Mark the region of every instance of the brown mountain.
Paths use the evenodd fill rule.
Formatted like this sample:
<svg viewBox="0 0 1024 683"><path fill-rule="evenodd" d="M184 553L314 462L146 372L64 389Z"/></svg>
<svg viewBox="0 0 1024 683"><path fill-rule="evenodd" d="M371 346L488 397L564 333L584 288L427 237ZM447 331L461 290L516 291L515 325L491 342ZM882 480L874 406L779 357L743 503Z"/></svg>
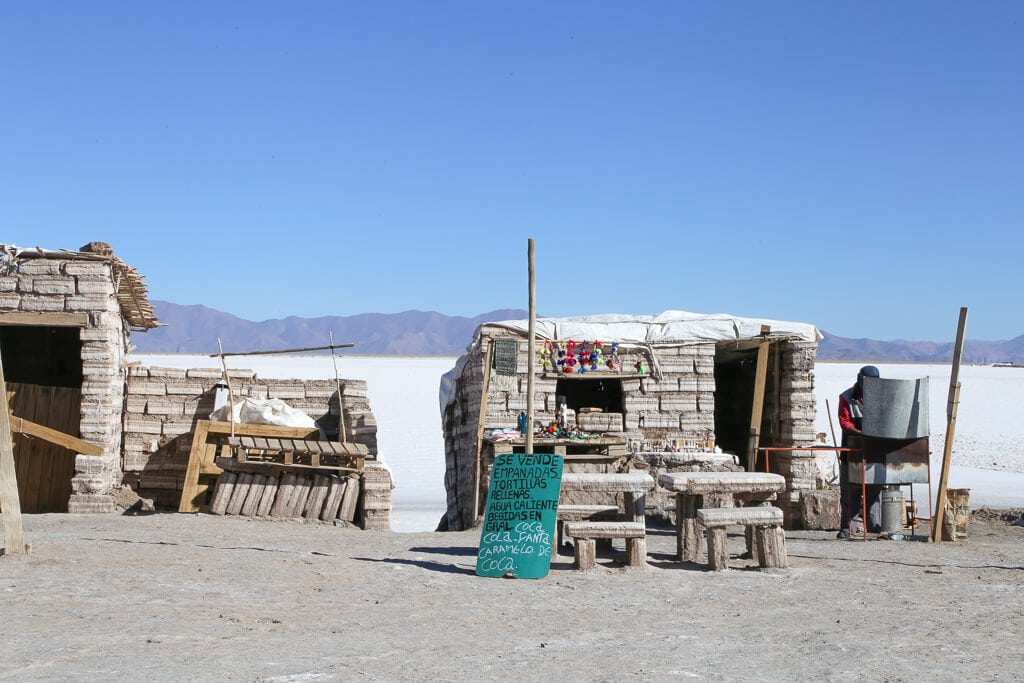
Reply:
<svg viewBox="0 0 1024 683"><path fill-rule="evenodd" d="M133 336L132 340L140 353L216 353L218 337L226 351L252 351L297 348L327 345L332 332L336 344L355 343L354 354L461 355L471 340L474 329L483 322L525 318L528 312L521 310L497 310L470 318L414 310L391 314L367 314L313 318L291 317L254 322L200 305L179 305L165 301L153 300L157 316L166 326Z"/></svg>
<svg viewBox="0 0 1024 683"><path fill-rule="evenodd" d="M155 299L154 304L158 318L167 325L132 337L140 353L216 353L218 336L226 351L251 351L296 348L326 345L332 332L336 343L355 343L354 354L461 355L470 342L475 328L483 322L511 319L526 319L528 312L517 309L496 310L470 318L414 310L391 314L370 313L351 316L331 316L316 318L291 317L254 322L200 305L181 305ZM888 341L843 338L823 332L824 338L818 347L819 360L862 361L952 362L953 342ZM1023 335L1008 341L965 341L963 362L1024 364L1024 339Z"/></svg>

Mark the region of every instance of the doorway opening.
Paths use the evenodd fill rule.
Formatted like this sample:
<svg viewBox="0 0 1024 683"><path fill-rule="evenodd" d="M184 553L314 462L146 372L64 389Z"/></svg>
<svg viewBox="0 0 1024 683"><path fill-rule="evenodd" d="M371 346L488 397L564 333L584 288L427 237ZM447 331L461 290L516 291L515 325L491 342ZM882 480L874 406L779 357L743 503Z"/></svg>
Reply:
<svg viewBox="0 0 1024 683"><path fill-rule="evenodd" d="M79 435L83 373L80 327L0 326L0 349L10 412L17 417L75 436ZM13 439L15 464L22 513L67 512L69 499L72 493L71 480L75 473L75 454L63 447L42 440L18 435Z"/></svg>

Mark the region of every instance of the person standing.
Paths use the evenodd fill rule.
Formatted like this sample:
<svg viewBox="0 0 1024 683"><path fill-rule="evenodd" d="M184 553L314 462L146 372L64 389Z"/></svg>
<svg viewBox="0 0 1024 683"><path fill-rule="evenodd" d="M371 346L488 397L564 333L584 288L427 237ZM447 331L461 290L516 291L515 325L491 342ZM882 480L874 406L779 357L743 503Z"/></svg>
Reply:
<svg viewBox="0 0 1024 683"><path fill-rule="evenodd" d="M850 447L851 436L855 438L862 434L862 424L864 412L863 395L863 377L881 377L878 368L871 365L860 368L855 384L840 394L838 409L838 417L842 432L842 448ZM856 495L849 483L848 452L840 451L839 458L840 509L841 523L837 538L848 538L850 523L854 516L854 502L860 502L860 496ZM877 491L872 491L869 495L869 500L877 495ZM878 487L868 487L874 489Z"/></svg>

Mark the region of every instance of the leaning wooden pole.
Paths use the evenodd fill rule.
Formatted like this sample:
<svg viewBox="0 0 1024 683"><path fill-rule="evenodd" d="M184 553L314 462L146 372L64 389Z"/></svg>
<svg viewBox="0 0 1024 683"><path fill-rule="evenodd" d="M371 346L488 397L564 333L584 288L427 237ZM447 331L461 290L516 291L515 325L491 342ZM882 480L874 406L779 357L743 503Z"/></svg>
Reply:
<svg viewBox="0 0 1024 683"><path fill-rule="evenodd" d="M959 371L963 347L968 308L961 306L951 372L947 406L947 425L943 455L943 459L930 538L931 542L941 541L941 530L943 519L952 449L960 390Z"/></svg>
<svg viewBox="0 0 1024 683"><path fill-rule="evenodd" d="M473 478L472 517L471 523L475 524L480 515L480 482L482 474L482 459L483 437L485 428L488 403L489 385L493 352L493 339L488 338L484 366L480 405L479 410L476 440ZM483 343L483 336L480 341Z"/></svg>
<svg viewBox="0 0 1024 683"><path fill-rule="evenodd" d="M1 358L0 360L0 511L2 518L4 552L12 555L26 552L17 480L13 452L13 440L10 426L9 409Z"/></svg>
<svg viewBox="0 0 1024 683"><path fill-rule="evenodd" d="M531 237L528 241L529 304L528 345L527 372L527 418L525 452L533 454L534 394L535 343L536 323L535 288L535 246L534 241Z"/></svg>
<svg viewBox="0 0 1024 683"><path fill-rule="evenodd" d="M339 347L334 346L333 331L329 331L329 337L332 361L334 369L335 378L339 407L339 418L338 441L344 444L347 440L342 394L342 388L337 363L337 358L334 349Z"/></svg>

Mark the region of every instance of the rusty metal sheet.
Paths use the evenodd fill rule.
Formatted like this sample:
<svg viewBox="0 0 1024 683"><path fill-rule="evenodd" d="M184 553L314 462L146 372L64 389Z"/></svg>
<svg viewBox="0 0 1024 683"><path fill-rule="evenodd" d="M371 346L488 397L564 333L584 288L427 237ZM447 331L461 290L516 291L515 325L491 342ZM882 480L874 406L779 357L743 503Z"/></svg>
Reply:
<svg viewBox="0 0 1024 683"><path fill-rule="evenodd" d="M849 481L854 484L860 484L863 479L866 484L878 485L893 484L927 483L929 479L929 439L923 438L910 440L902 439L889 439L863 436L849 438L850 447L860 449L848 458L848 467ZM863 477L860 460L862 456L865 460Z"/></svg>
<svg viewBox="0 0 1024 683"><path fill-rule="evenodd" d="M898 439L913 439L929 436L928 378L912 379L899 379L864 377L864 404L863 433L868 436Z"/></svg>

